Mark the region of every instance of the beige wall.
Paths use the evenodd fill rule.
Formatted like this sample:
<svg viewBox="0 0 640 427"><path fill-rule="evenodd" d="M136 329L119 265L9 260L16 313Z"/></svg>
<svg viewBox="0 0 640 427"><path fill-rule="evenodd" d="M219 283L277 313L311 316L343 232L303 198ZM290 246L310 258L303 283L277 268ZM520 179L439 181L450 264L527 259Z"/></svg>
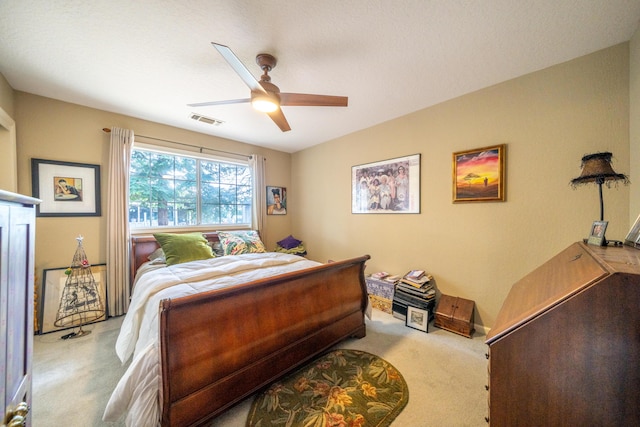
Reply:
<svg viewBox="0 0 640 427"><path fill-rule="evenodd" d="M1 73L0 76L0 109L2 109L11 117L13 117L14 111L14 91L5 78Z"/></svg>
<svg viewBox="0 0 640 427"><path fill-rule="evenodd" d="M0 73L0 189L13 192L17 192L16 151L16 132L15 121L13 120L14 106L14 91L4 77Z"/></svg>
<svg viewBox="0 0 640 427"><path fill-rule="evenodd" d="M477 304L477 323L491 326L506 294L514 282L572 242L585 238L591 223L598 215L597 187L570 188L569 181L580 174L580 158L587 153L607 150L613 152L615 170L630 175L633 183L640 177L640 121L633 112L640 106L640 37L637 32L631 42L485 89L292 155L207 136L129 117L13 91L0 75L0 107L15 120L18 138L17 154L18 192L31 195L30 159L34 157L102 165L102 195L107 181L108 136L100 129L115 126L134 129L135 133L247 154L257 152L267 156L267 185L287 186L290 212L285 216L267 216L268 231L265 239L269 247L290 232L304 240L312 258L319 260L346 258L366 253L372 255L367 272L385 269L399 274L411 268L424 268L433 273L441 292L473 299ZM421 192L422 210L420 215L354 215L350 214L350 178L351 166L416 153L422 154ZM451 204L451 165L453 152L502 143L507 144L507 202ZM37 218L36 272L68 265L73 255L76 235L85 235L85 248L92 263L105 262L106 221L103 217ZM640 210L637 186L604 189L606 219L610 221L607 237L621 240Z"/></svg>
<svg viewBox="0 0 640 427"><path fill-rule="evenodd" d="M620 173L629 173L629 43L620 45L467 95L294 154L289 206L296 214L293 219L294 236L305 241L311 258L320 260L345 258L365 254L373 256L367 267L368 273L384 270L399 274L415 268L427 270L432 273L441 292L474 300L477 306L476 323L491 326L512 284L571 243L587 237L592 221L599 219L598 190L594 185L572 189L568 182L580 174L580 159L587 153L610 151L614 154L613 168ZM421 214L351 214L350 175L352 166L417 153L421 153ZM452 204L452 153L496 144L507 144L506 202ZM610 221L607 238L622 239L629 228L629 187L604 189L606 219Z"/></svg>
<svg viewBox="0 0 640 427"><path fill-rule="evenodd" d="M108 158L109 136L100 129L112 126L131 129L137 134L243 154L263 154L267 160L267 185L290 186L289 175L291 158L289 154L187 131L151 122L54 100L17 91L16 95L15 116L18 132L19 193L32 195L31 178L31 158L95 164L101 165L102 217L84 217L60 218L38 217L36 224L36 273L40 278L43 269L64 267L70 264L76 248L76 236L84 235L84 248L91 263L106 263L106 187L108 180ZM269 249L275 247L275 241L288 235L290 228L290 215L267 218L268 231L264 238Z"/></svg>
<svg viewBox="0 0 640 427"><path fill-rule="evenodd" d="M632 184L630 188L630 224L633 224L640 214L640 182L640 27L634 35L630 43L630 147L630 165L629 174Z"/></svg>

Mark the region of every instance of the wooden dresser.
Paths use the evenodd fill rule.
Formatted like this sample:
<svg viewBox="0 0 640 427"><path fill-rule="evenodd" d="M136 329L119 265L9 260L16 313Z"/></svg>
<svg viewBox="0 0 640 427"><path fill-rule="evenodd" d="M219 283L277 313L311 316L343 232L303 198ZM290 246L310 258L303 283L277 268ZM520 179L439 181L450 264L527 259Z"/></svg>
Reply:
<svg viewBox="0 0 640 427"><path fill-rule="evenodd" d="M486 340L489 347L489 423L494 426L639 426L640 420L640 250L629 247L599 247L576 242L513 285Z"/></svg>

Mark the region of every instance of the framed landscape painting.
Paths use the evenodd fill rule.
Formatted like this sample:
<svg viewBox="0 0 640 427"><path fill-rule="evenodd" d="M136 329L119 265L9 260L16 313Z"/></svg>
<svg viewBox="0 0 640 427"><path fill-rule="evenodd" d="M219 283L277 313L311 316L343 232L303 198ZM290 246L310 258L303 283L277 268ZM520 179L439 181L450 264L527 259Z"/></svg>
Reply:
<svg viewBox="0 0 640 427"><path fill-rule="evenodd" d="M429 312L426 310L411 306L407 306L406 326L408 326L420 330L424 332L428 332Z"/></svg>
<svg viewBox="0 0 640 427"><path fill-rule="evenodd" d="M501 201L505 201L505 165L506 145L498 145L453 153L453 203L464 202Z"/></svg>

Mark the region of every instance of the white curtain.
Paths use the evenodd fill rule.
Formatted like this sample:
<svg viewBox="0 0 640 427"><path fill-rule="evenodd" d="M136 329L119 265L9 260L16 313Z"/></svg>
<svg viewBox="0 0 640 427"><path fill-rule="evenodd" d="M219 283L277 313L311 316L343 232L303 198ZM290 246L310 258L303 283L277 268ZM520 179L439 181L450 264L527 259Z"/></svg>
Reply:
<svg viewBox="0 0 640 427"><path fill-rule="evenodd" d="M266 159L261 155L251 154L250 163L253 173L253 196L252 229L258 230L263 240L266 239L266 230L264 230L264 218L266 206L265 185L265 165Z"/></svg>
<svg viewBox="0 0 640 427"><path fill-rule="evenodd" d="M110 316L117 316L125 314L128 309L130 300L129 267L129 233L128 212L129 190L129 174L131 155L134 142L134 132L131 130L112 127L111 131L109 165L109 177L107 203L107 289L108 311Z"/></svg>

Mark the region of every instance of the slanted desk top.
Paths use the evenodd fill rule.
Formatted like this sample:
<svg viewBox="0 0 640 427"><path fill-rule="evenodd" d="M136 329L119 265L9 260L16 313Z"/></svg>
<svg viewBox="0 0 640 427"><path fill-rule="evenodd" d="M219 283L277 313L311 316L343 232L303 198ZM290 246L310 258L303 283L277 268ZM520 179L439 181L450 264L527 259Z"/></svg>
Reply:
<svg viewBox="0 0 640 427"><path fill-rule="evenodd" d="M601 247L575 243L514 284L503 305L486 341L489 346L489 381L490 423L496 425L640 425L640 327L640 250L629 247Z"/></svg>

